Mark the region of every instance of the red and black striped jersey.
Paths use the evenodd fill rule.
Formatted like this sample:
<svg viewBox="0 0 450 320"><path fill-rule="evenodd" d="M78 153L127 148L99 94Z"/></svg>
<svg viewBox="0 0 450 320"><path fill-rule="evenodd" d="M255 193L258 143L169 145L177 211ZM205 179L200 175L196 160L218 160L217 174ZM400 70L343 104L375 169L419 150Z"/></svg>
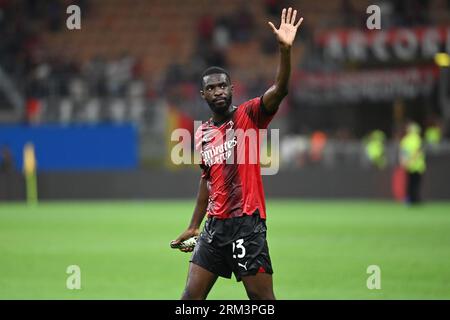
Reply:
<svg viewBox="0 0 450 320"><path fill-rule="evenodd" d="M209 193L207 212L208 217L214 217L220 219L224 219L246 215L251 215L258 210L262 219L266 219L265 200L261 176L260 159L260 144L262 129L266 129L275 114L267 114L262 104L262 98L255 98L233 108L231 117L223 123L216 125L211 119L200 126L195 135L195 146L201 157L202 178L206 179Z"/></svg>

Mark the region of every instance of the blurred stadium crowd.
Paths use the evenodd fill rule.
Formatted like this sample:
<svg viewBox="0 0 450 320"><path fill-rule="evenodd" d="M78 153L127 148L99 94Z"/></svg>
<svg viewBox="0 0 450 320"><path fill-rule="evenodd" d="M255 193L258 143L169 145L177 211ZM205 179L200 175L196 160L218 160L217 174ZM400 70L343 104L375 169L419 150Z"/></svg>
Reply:
<svg viewBox="0 0 450 320"><path fill-rule="evenodd" d="M415 121L422 127L425 137L433 136L432 144L442 144L448 136L449 83L444 81L448 77L446 68L439 68L434 61L434 54L450 48L450 33L446 31L450 21L450 0L376 0L382 11L382 30L389 33L375 41L366 27L366 9L372 2L365 0L299 1L268 0L230 1L122 0L42 0L0 0L0 122L5 123L28 123L36 126L49 123L134 123L139 127L141 160L145 163L164 159L167 150L168 131L181 126L193 131L192 120L206 120L210 111L199 95L199 75L207 66L218 65L229 69L235 87L234 102L238 103L261 94L272 84L277 63L277 44L266 21L278 22L281 9L289 4L299 9L305 18L296 43L293 60L292 89L272 126L281 129L281 157L288 165L299 166L318 162L332 165L341 159L369 164L371 157L366 147L376 129L384 137L389 163L397 161L397 146L408 122ZM81 30L67 30L66 25L66 7L71 4L80 5L82 16Z"/></svg>

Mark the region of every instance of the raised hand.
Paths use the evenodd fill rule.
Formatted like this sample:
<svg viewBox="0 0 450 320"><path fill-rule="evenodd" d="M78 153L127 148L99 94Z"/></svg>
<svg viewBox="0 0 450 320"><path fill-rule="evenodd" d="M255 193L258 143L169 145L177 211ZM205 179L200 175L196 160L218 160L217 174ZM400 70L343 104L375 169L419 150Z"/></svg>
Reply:
<svg viewBox="0 0 450 320"><path fill-rule="evenodd" d="M303 17L300 18L298 22L294 25L296 18L297 14L297 10L292 11L292 7L288 9L284 9L282 10L280 27L277 29L272 22L268 22L273 31L277 38L281 46L289 48L291 47L295 38L298 27L300 26L303 20Z"/></svg>

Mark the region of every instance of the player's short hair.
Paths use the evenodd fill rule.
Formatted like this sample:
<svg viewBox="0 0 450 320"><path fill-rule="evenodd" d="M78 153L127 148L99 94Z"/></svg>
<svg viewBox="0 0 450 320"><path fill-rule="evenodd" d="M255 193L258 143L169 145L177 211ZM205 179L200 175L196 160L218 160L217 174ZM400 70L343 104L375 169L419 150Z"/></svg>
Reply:
<svg viewBox="0 0 450 320"><path fill-rule="evenodd" d="M231 79L229 73L224 69L220 67L214 66L208 68L202 73L201 77L200 86L202 90L204 86L204 77L213 74L225 74L227 77L229 83L231 83Z"/></svg>

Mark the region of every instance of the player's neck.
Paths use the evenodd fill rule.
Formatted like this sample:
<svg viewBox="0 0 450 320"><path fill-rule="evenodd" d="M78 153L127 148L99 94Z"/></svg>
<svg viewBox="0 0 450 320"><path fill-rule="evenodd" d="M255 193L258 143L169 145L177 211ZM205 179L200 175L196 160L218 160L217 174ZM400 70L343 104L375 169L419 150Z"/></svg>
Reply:
<svg viewBox="0 0 450 320"><path fill-rule="evenodd" d="M229 108L226 113L223 114L213 113L212 118L212 120L215 126L219 126L231 118L232 115L231 108Z"/></svg>

